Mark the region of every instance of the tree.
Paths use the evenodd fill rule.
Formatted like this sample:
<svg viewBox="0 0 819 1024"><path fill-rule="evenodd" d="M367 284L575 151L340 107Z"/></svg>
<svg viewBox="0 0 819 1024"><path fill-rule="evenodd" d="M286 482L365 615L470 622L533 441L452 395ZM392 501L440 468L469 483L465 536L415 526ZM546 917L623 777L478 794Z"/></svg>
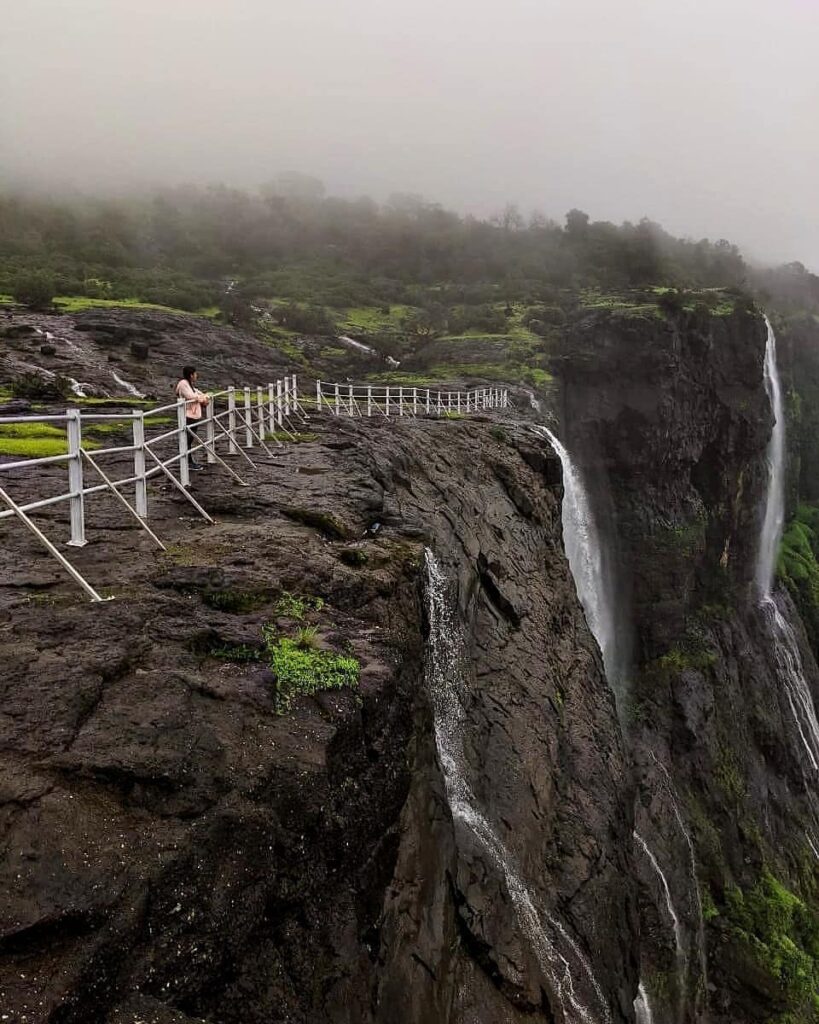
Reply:
<svg viewBox="0 0 819 1024"><path fill-rule="evenodd" d="M585 234L589 225L589 215L578 209L574 208L566 214L566 230L569 235L573 237L579 237Z"/></svg>
<svg viewBox="0 0 819 1024"><path fill-rule="evenodd" d="M41 309L48 308L51 304L56 290L54 280L49 274L39 271L34 271L21 274L15 279L12 288L13 298L18 302L33 309Z"/></svg>

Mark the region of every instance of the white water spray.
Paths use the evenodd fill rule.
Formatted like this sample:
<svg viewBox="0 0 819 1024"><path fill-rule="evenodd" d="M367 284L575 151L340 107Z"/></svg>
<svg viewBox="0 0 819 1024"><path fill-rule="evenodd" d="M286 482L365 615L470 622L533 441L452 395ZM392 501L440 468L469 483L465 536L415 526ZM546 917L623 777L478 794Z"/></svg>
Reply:
<svg viewBox="0 0 819 1024"><path fill-rule="evenodd" d="M112 376L114 380L118 385L126 390L130 394L137 398L141 399L145 397L144 393L140 391L133 385L122 378L115 372L112 371Z"/></svg>
<svg viewBox="0 0 819 1024"><path fill-rule="evenodd" d="M534 429L547 439L562 463L564 493L562 507L563 539L567 557L588 625L600 648L607 680L616 694L621 679L622 669L620 665L617 622L613 592L604 567L602 546L586 489L581 475L566 449L548 428L539 425Z"/></svg>
<svg viewBox="0 0 819 1024"><path fill-rule="evenodd" d="M467 767L463 746L466 715L459 691L464 678L464 650L462 633L447 595L446 579L432 552L425 551L430 634L427 657L426 679L433 706L435 738L448 801L454 821L466 827L502 874L520 926L561 1004L566 1024L610 1024L611 1018L605 998L587 960L576 943L557 920L536 905L535 897L523 880L510 854L492 825L479 810L467 778ZM579 971L583 974L594 995L595 1011L588 1007L575 989L575 978ZM545 924L561 940L562 953L546 930Z"/></svg>
<svg viewBox="0 0 819 1024"><path fill-rule="evenodd" d="M642 982L639 983L637 997L634 1001L634 1005L636 1024L654 1024L653 1017L647 993Z"/></svg>

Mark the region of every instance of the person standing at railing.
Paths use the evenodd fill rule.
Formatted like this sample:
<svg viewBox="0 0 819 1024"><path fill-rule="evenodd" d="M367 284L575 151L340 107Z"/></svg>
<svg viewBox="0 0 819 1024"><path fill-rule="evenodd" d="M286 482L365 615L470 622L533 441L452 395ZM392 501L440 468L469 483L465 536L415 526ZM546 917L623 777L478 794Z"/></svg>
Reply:
<svg viewBox="0 0 819 1024"><path fill-rule="evenodd" d="M198 444L197 430L201 424L204 408L209 404L209 396L197 388L198 372L194 366L186 365L183 369L181 378L176 385L175 391L177 398L185 400L185 408L188 448L188 462L190 470L199 471L205 468L197 462L190 453Z"/></svg>

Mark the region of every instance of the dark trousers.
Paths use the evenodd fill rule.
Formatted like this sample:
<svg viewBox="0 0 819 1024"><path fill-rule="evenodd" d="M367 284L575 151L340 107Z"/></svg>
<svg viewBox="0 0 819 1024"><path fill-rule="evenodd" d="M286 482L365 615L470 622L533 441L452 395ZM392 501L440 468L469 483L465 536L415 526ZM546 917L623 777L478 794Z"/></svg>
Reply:
<svg viewBox="0 0 819 1024"><path fill-rule="evenodd" d="M196 460L191 453L199 442L197 431L202 422L200 419L196 419L186 418L188 453L188 459L190 464L196 464Z"/></svg>

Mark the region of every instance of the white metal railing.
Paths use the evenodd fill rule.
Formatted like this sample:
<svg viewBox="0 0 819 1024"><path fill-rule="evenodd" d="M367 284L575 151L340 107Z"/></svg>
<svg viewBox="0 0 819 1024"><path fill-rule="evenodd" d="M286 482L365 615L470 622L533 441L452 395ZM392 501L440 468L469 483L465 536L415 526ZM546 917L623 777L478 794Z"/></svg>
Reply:
<svg viewBox="0 0 819 1024"><path fill-rule="evenodd" d="M66 453L0 462L0 481L5 485L6 475L22 470L36 471L25 474L28 487L41 481L44 467L65 466L68 471L68 489L47 497L15 499L0 485L0 521L13 518L24 524L94 602L104 600L30 517L30 513L67 502L69 511L69 547L83 547L86 543L86 498L108 492L163 551L166 547L149 525L149 482L156 479L171 483L209 524L215 521L190 491L190 456L202 451L208 464L218 464L239 486L250 486L225 458L240 456L251 468L257 467L250 453L258 447L272 457L270 443L282 447L282 436L293 440L307 417L305 406L313 404L312 395L307 401L299 395L296 375L290 375L264 386L231 388L212 394L195 436L186 425L186 403L182 399L154 408L126 413L98 413L71 407L58 414L0 417L0 427L18 424L44 424L65 428ZM316 381L315 409L339 416L387 417L446 416L509 407L508 389L491 387L464 391L445 391L415 387L328 383ZM89 427L117 424L130 425L129 443L102 448L86 443Z"/></svg>
<svg viewBox="0 0 819 1024"><path fill-rule="evenodd" d="M328 411L337 416L402 416L469 414L490 409L508 408L510 404L507 388L490 387L465 391L448 391L412 386L386 386L346 383L330 383L318 380L316 384L315 406L317 410Z"/></svg>
<svg viewBox="0 0 819 1024"><path fill-rule="evenodd" d="M299 394L295 374L262 387L234 387L212 394L195 436L189 432L186 421L186 402L181 399L160 407L126 413L96 413L69 407L63 414L0 417L0 426L37 423L66 428L67 451L62 454L0 462L0 478L5 484L5 474L57 465L68 466L68 490L48 497L21 501L14 500L4 486L0 486L0 520L15 517L27 527L94 602L104 600L31 519L29 513L65 502L69 507L69 546L81 547L86 544L85 501L91 495L109 492L162 550L166 547L146 523L149 517L148 482L155 478L169 481L208 523L214 520L190 492L190 456L203 451L208 464L218 464L241 486L249 486L225 460L226 456L241 456L253 469L255 464L248 451L258 447L273 455L267 441L282 447L282 435L294 439L300 424L307 419ZM130 420L131 443L104 448L84 444L87 430L95 425L121 423L125 431ZM115 457L114 469L105 470L99 462ZM85 479L89 470L100 483L88 484ZM122 492L134 488L131 502Z"/></svg>

